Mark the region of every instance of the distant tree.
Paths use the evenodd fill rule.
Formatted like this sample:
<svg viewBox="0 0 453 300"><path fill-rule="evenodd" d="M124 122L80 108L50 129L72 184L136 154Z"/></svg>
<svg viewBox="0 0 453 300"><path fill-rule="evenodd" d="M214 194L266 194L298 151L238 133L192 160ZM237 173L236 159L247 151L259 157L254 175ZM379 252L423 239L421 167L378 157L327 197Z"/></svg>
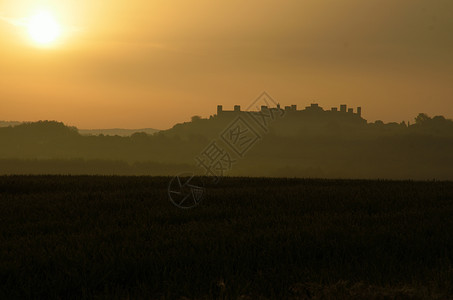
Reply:
<svg viewBox="0 0 453 300"><path fill-rule="evenodd" d="M132 134L131 137L136 138L144 137L148 137L148 134L144 132L136 132Z"/></svg>
<svg viewBox="0 0 453 300"><path fill-rule="evenodd" d="M433 121L441 123L444 122L448 121L447 120L444 116L434 116L432 119Z"/></svg>
<svg viewBox="0 0 453 300"><path fill-rule="evenodd" d="M432 126L448 128L451 129L452 124L453 126L453 122L451 119L447 119L443 116L434 116L430 121L430 123Z"/></svg>
<svg viewBox="0 0 453 300"><path fill-rule="evenodd" d="M432 119L428 116L428 115L424 113L420 113L415 119L415 123L420 125L427 122L428 121Z"/></svg>
<svg viewBox="0 0 453 300"><path fill-rule="evenodd" d="M200 121L202 119L201 116L195 115L196 116L192 116L191 119L192 122Z"/></svg>
<svg viewBox="0 0 453 300"><path fill-rule="evenodd" d="M416 121L416 125L421 129L427 132L434 134L439 134L447 136L453 136L453 120L447 119L443 116L435 116L431 118L425 114L422 113L417 116Z"/></svg>
<svg viewBox="0 0 453 300"><path fill-rule="evenodd" d="M149 135L147 133L143 132L136 132L131 135L131 139L134 141L143 141L148 139Z"/></svg>

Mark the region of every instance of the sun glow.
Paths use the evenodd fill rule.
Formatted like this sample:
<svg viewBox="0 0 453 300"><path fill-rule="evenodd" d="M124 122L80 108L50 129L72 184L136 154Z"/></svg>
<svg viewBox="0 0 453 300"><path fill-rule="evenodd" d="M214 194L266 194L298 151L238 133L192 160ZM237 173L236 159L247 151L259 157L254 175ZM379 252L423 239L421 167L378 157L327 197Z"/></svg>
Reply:
<svg viewBox="0 0 453 300"><path fill-rule="evenodd" d="M52 14L47 11L39 11L28 20L27 28L29 34L33 41L41 45L48 45L55 41L61 34L61 27L52 15Z"/></svg>

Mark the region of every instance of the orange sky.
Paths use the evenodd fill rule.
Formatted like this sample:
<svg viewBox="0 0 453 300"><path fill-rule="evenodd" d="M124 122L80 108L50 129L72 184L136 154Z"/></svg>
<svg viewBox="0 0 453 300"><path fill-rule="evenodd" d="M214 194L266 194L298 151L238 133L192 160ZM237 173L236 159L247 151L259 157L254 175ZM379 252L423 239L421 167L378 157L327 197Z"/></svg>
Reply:
<svg viewBox="0 0 453 300"><path fill-rule="evenodd" d="M342 104L363 107L363 116L370 121L378 120L393 121L412 120L420 112L453 118L453 2L449 0L341 0L260 0L239 1L185 0L107 0L49 0L45 1L13 0L0 2L0 120L58 120L80 128L169 128L175 123L189 120L192 115L208 116L215 113L217 103L230 110L235 103L246 107L263 91L267 91L283 105L296 104L301 108L315 101L325 108ZM54 46L44 48L36 46L27 35L26 29L14 22L29 17L40 6L50 10L64 29L64 33Z"/></svg>

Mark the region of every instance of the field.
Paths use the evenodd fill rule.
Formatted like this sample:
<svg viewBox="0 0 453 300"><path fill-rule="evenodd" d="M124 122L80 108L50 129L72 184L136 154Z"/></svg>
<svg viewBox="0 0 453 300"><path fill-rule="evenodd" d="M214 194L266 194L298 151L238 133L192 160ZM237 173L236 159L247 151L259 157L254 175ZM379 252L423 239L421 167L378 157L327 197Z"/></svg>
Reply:
<svg viewBox="0 0 453 300"><path fill-rule="evenodd" d="M225 178L218 185L207 184L207 196L198 207L188 210L178 209L169 202L167 194L168 177L19 176L2 176L0 180L0 299L56 299L60 298L79 299L383 299L444 299L453 297L453 182L435 182L293 179L247 178Z"/></svg>

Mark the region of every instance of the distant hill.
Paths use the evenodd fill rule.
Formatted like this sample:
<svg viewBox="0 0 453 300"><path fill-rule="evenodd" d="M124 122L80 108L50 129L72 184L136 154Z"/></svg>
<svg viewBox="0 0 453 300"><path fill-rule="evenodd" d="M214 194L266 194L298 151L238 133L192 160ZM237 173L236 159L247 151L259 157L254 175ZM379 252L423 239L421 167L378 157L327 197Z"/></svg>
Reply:
<svg viewBox="0 0 453 300"><path fill-rule="evenodd" d="M15 126L19 125L23 122L13 121L0 121L0 127L4 127Z"/></svg>
<svg viewBox="0 0 453 300"><path fill-rule="evenodd" d="M160 131L160 130L152 128L132 129L112 128L114 129L78 129L78 132L82 135L92 135L94 136L102 134L104 135L113 136L117 135L118 136L130 136L135 133L142 132L149 134L153 134ZM0 121L0 127L3 127L16 126L21 124L25 122L13 121Z"/></svg>
<svg viewBox="0 0 453 300"><path fill-rule="evenodd" d="M180 166L182 171L189 169L199 173L212 175L290 177L340 178L431 179L453 180L453 121L442 116L430 116L420 113L410 125L403 122L386 123L379 121L368 123L357 114L343 111L326 111L308 109L300 111L290 109L281 117L276 116L274 120L268 114L223 111L218 115L207 118L195 117L189 122L177 124L170 129L151 134L142 129L79 130L55 121L26 122L12 127L0 127L0 174L136 174L171 175Z"/></svg>
<svg viewBox="0 0 453 300"><path fill-rule="evenodd" d="M78 130L81 135L99 135L101 134L111 136L116 136L114 135L123 136L130 136L135 133L139 132L143 132L148 134L152 134L160 131L161 130L151 128L135 129L125 129L115 128L113 129L80 129Z"/></svg>

